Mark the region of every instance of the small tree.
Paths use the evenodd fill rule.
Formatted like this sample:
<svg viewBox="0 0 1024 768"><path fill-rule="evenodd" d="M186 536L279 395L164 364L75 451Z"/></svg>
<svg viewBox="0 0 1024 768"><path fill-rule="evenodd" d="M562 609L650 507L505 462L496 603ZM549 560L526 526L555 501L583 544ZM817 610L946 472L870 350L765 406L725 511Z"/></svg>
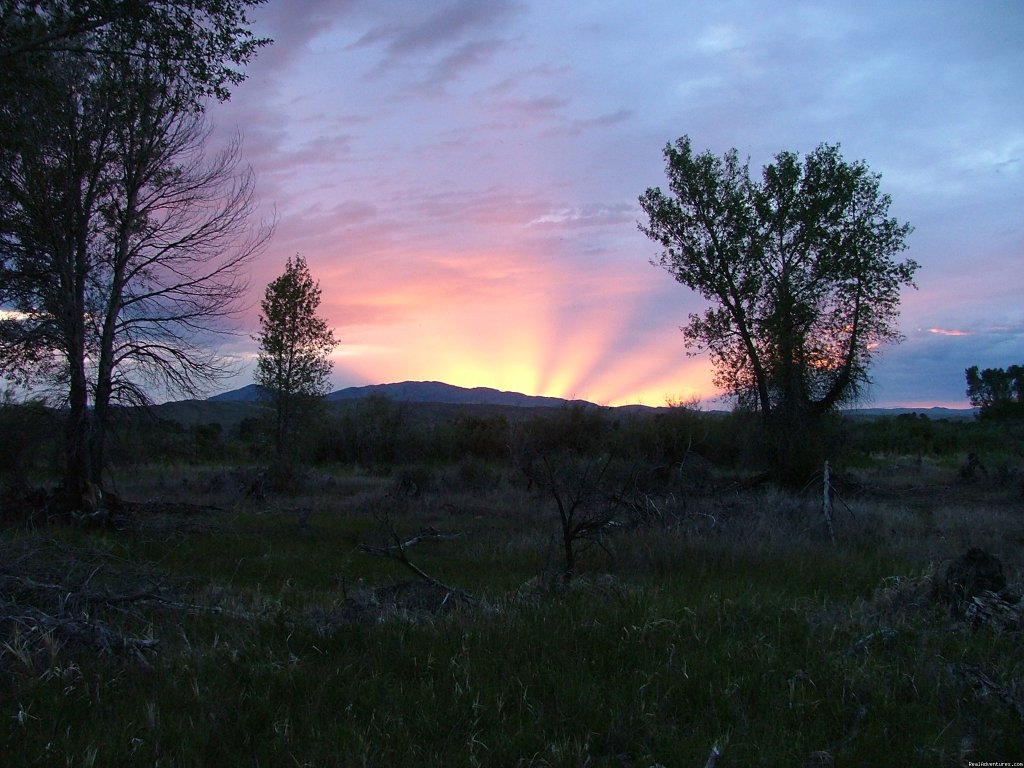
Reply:
<svg viewBox="0 0 1024 768"><path fill-rule="evenodd" d="M688 346L709 351L716 370L714 382L736 398L740 406L761 412L775 437L775 470L793 480L801 473L808 433L826 412L854 399L869 381L868 370L879 345L901 340L896 326L901 286L910 285L917 265L913 260L894 261L912 228L887 216L891 198L879 192L879 178L862 162L845 162L836 146L822 145L801 160L795 153L782 152L762 171L761 181L754 180L734 149L719 159L709 152L694 154L688 136L665 148L670 195L651 187L639 200L650 221L639 229L665 248L657 262L679 281L715 304L701 315L692 314L683 330Z"/></svg>
<svg viewBox="0 0 1024 768"><path fill-rule="evenodd" d="M299 254L293 260L288 258L284 273L268 285L261 303L260 334L254 338L260 344L255 381L264 388L274 407L274 431L276 455L287 463L291 458L293 430L298 417L328 392L329 376L333 366L329 356L338 343L324 320L316 314L321 300L321 290L310 274L305 259Z"/></svg>
<svg viewBox="0 0 1024 768"><path fill-rule="evenodd" d="M530 490L553 501L560 525L560 542L564 560L563 574L567 581L577 574L581 555L593 545L602 548L608 555L612 554L607 545L607 535L618 526L617 516L635 517L638 511L634 471L624 471L625 466L611 454L586 449L579 440L582 435L571 436L568 443L556 430L559 425L566 426L584 415L581 410L564 411L554 418L540 419L514 426L510 434L509 448L513 465L526 477ZM599 426L595 420L590 427Z"/></svg>
<svg viewBox="0 0 1024 768"><path fill-rule="evenodd" d="M533 487L553 500L557 509L561 533L560 539L564 560L564 576L568 580L577 574L579 557L588 546L596 545L608 551L604 539L606 533L613 527L616 515L622 505L622 493L610 482L609 470L612 460L611 455L594 457L582 456L570 450L539 453L521 468Z"/></svg>
<svg viewBox="0 0 1024 768"><path fill-rule="evenodd" d="M978 366L973 366L965 370L967 389L966 393L972 405L980 409L979 415L984 418L1024 417L1024 366L1012 365L1005 369L995 368L979 370Z"/></svg>

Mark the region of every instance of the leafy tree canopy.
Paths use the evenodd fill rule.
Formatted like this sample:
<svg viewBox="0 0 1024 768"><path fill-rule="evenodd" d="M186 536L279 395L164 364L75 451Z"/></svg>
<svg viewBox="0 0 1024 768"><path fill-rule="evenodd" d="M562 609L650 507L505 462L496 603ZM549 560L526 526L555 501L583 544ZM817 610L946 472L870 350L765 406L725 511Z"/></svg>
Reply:
<svg viewBox="0 0 1024 768"><path fill-rule="evenodd" d="M279 456L287 451L294 420L300 410L312 400L322 397L328 393L330 373L334 365L328 356L337 344L332 331L317 313L321 300L321 289L310 273L305 259L298 254L294 259L288 259L284 273L268 284L261 305L258 361L254 381L269 392L276 411L276 439Z"/></svg>
<svg viewBox="0 0 1024 768"><path fill-rule="evenodd" d="M0 0L0 310L0 375L45 382L66 395L64 495L68 509L92 509L104 467L104 436L114 402L145 402L150 385L192 394L228 371L210 345L245 291L244 266L269 238L268 227L252 233L247 223L254 206L252 173L239 166L238 142L212 158L204 153L207 131L201 117L208 97L227 98L229 87L244 78L239 68L267 41L252 36L246 11L263 0Z"/></svg>
<svg viewBox="0 0 1024 768"><path fill-rule="evenodd" d="M639 200L649 220L639 228L664 248L657 262L682 283L713 303L702 315L692 314L683 330L689 347L710 352L715 368L715 383L737 398L739 404L769 415L780 411L786 418L823 413L856 397L868 380L868 369L879 345L901 340L896 326L901 286L909 285L918 266L913 260L895 261L912 227L889 216L890 197L879 192L879 177L862 162L846 162L836 145L823 144L805 157L781 151L755 180L734 148L720 158L709 152L695 154L686 135L664 149L670 191L651 187Z"/></svg>
<svg viewBox="0 0 1024 768"><path fill-rule="evenodd" d="M973 366L965 370L967 389L966 393L972 405L980 409L980 416L984 418L1024 417L1024 365L1012 365L1007 368L990 368L979 371L979 366Z"/></svg>
<svg viewBox="0 0 1024 768"><path fill-rule="evenodd" d="M0 69L5 70L9 77L0 76L0 82L15 80L35 65L35 55L59 52L91 55L106 58L122 55L145 59L158 65L164 78L181 81L186 87L181 94L189 97L194 107L201 108L201 98L211 95L221 100L228 99L230 86L239 84L245 77L241 69L269 39L256 37L250 29L249 10L266 0L44 0L33 2L22 0L0 0Z"/></svg>

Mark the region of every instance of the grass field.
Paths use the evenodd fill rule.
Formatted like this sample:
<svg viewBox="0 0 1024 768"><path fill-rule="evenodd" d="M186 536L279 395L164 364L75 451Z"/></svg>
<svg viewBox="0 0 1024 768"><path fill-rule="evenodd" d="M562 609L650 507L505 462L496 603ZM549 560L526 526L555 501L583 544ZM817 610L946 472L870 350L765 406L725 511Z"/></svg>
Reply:
<svg viewBox="0 0 1024 768"><path fill-rule="evenodd" d="M309 474L299 495L258 500L245 493L252 470L209 467L143 467L116 478L117 491L134 503L120 530L13 524L0 534L0 592L6 620L0 651L0 725L4 765L491 766L703 766L716 746L719 766L887 765L937 766L1024 759L1024 651L1020 624L964 622L933 596L934 576L970 546L999 555L1011 587L1019 593L1024 575L1024 506L1019 481L961 483L954 468L915 461L887 461L844 477L833 544L822 522L819 491L741 490L719 476L701 490L665 489L648 519L608 530L600 545L583 549L578 576L564 580L555 502L501 466L418 468L378 476L349 468Z"/></svg>

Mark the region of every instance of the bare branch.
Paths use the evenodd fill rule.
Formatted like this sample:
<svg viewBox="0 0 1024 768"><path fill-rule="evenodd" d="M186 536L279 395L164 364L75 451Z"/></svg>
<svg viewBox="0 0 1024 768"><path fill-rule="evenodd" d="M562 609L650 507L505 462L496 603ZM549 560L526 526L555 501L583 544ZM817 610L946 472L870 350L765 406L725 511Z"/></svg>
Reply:
<svg viewBox="0 0 1024 768"><path fill-rule="evenodd" d="M432 529L423 529L419 534L403 541L387 518L383 515L381 522L393 544L386 546L377 546L364 543L359 545L359 550L368 554L393 560L400 563L423 580L470 604L475 604L479 603L478 599L461 590L449 586L429 575L411 561L406 553L406 547L412 546L426 540L440 540L456 538L462 534L442 534Z"/></svg>

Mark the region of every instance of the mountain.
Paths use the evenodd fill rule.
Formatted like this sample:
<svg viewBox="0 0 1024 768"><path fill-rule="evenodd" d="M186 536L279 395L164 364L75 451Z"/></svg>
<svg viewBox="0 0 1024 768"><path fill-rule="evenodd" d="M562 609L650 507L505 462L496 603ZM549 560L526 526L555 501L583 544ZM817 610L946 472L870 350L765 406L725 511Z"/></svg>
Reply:
<svg viewBox="0 0 1024 768"><path fill-rule="evenodd" d="M568 404L595 407L593 403L583 400L569 400L555 397L535 396L483 387L466 388L435 381L424 382L407 381L396 383L351 387L335 391L326 396L330 402L352 401L374 395L386 397L396 402L454 405L483 405L525 408L560 408ZM852 409L842 411L846 416L874 418L915 413L931 419L965 419L975 417L975 408L958 409L933 407L929 408L874 408ZM206 402L234 402L255 403L261 399L261 388L253 383L243 387L208 398ZM658 407L637 406L620 406L627 411L649 412L662 410Z"/></svg>
<svg viewBox="0 0 1024 768"><path fill-rule="evenodd" d="M965 408L961 409L941 407L914 408L900 407L893 408L866 408L843 410L842 414L853 417L864 417L873 418L885 416L897 416L915 414L934 420L951 419L973 419L977 413L977 408Z"/></svg>
<svg viewBox="0 0 1024 768"><path fill-rule="evenodd" d="M331 401L338 401L364 398L372 395L385 396L397 402L410 402L473 405L496 405L522 407L561 407L569 403L590 406L594 404L579 400L568 401L562 398L541 396L535 396L483 387L465 388L440 382L419 382L407 381L398 383L352 387L331 393L326 398Z"/></svg>
<svg viewBox="0 0 1024 768"><path fill-rule="evenodd" d="M206 398L206 402L254 402L261 399L263 388L255 384L249 384L249 385L233 390Z"/></svg>
<svg viewBox="0 0 1024 768"><path fill-rule="evenodd" d="M561 398L529 395L483 387L465 388L438 382L407 382L344 388L328 394L326 400L335 402L359 399L374 395L387 397L395 402L408 402L465 405L497 405L529 408L536 407L562 407L569 403L585 406L593 406L593 404L582 400L569 401ZM261 388L254 384L208 398L209 402L254 402L260 400Z"/></svg>

